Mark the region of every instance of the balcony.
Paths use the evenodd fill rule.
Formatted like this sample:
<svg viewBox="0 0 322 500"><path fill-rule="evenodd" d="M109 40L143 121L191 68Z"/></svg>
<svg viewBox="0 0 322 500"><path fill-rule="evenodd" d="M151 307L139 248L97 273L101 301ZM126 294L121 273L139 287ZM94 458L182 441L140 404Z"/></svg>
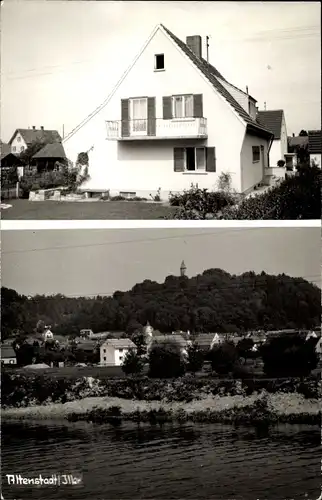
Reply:
<svg viewBox="0 0 322 500"><path fill-rule="evenodd" d="M207 139L207 122L206 118L160 119L146 119L106 121L107 131L107 140L125 141L148 140L179 139Z"/></svg>

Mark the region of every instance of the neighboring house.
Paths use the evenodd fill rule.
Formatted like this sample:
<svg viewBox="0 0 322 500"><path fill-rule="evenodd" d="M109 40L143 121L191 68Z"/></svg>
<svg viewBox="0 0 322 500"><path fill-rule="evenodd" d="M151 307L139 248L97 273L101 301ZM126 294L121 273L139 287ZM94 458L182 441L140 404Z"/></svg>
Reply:
<svg viewBox="0 0 322 500"><path fill-rule="evenodd" d="M199 334L195 336L194 341L194 342L200 349L201 350L206 352L210 350L214 335L212 334L207 333L205 334Z"/></svg>
<svg viewBox="0 0 322 500"><path fill-rule="evenodd" d="M32 157L32 163L36 164L38 173L44 170L48 171L53 170L59 170L60 166L66 164L66 157L64 149L61 143L56 142L56 143L47 144L38 152Z"/></svg>
<svg viewBox="0 0 322 500"><path fill-rule="evenodd" d="M23 164L19 158L14 154L11 152L11 148L9 144L4 143L0 140L0 157L1 171L6 170L8 170L14 167L18 170L17 171L18 178L21 178L23 175L23 168L24 170Z"/></svg>
<svg viewBox="0 0 322 500"><path fill-rule="evenodd" d="M42 335L44 341L51 340L55 339L54 338L54 336L50 329L50 327L46 327L46 328L43 334Z"/></svg>
<svg viewBox="0 0 322 500"><path fill-rule="evenodd" d="M187 350L189 343L189 341L185 340L183 336L178 334L172 334L168 335L160 334L158 335L153 335L153 337L148 338L147 341L147 354L149 354L154 343L176 342L180 347L181 354L184 356L187 356Z"/></svg>
<svg viewBox="0 0 322 500"><path fill-rule="evenodd" d="M295 164L302 163L303 163L309 159L308 148L308 136L295 136L295 134L292 135L294 136L288 137L288 153L295 155Z"/></svg>
<svg viewBox="0 0 322 500"><path fill-rule="evenodd" d="M126 355L130 349L136 350L136 346L128 337L123 339L109 339L104 342L100 347L100 365L105 366L121 366L123 362Z"/></svg>
<svg viewBox="0 0 322 500"><path fill-rule="evenodd" d="M312 131L308 131L308 150L310 157L310 164L314 161L321 169L321 157L322 141L322 137L321 130L310 130Z"/></svg>
<svg viewBox="0 0 322 500"><path fill-rule="evenodd" d="M21 129L23 128L16 129L9 142L11 148L11 152L15 154L20 154L24 152L33 142L38 141L42 141L46 144L53 143L62 143L62 138L56 130L46 130L42 126L39 130L34 126L30 129Z"/></svg>
<svg viewBox="0 0 322 500"><path fill-rule="evenodd" d="M89 171L90 179L81 186L84 191L110 191L111 195L151 197L160 187L162 200L167 198L170 192L180 192L194 184L202 188L215 189L221 173L230 173L233 187L238 192L246 193L262 182L267 174L268 156L274 135L256 121L257 111L255 99L230 83L210 64L202 56L202 40L200 36L189 36L184 43L162 25L158 25L106 101L73 130L62 142L69 160L75 163L80 152L89 150Z"/></svg>
<svg viewBox="0 0 322 500"><path fill-rule="evenodd" d="M263 111L259 111L257 121L262 125L269 130L274 133L274 138L269 154L269 166L273 168L277 167L278 160L282 160L286 162L292 161L288 156L288 148L287 131L285 117L283 110L267 110Z"/></svg>
<svg viewBox="0 0 322 500"><path fill-rule="evenodd" d="M12 346L4 345L2 346L1 347L1 363L4 364L17 364L16 354Z"/></svg>

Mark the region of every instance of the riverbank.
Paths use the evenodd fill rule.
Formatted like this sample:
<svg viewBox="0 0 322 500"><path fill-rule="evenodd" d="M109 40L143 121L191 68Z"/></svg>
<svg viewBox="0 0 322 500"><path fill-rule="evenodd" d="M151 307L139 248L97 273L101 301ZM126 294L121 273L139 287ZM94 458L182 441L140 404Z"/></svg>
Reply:
<svg viewBox="0 0 322 500"><path fill-rule="evenodd" d="M264 392L248 396L235 395L231 396L214 396L188 402L143 401L113 397L89 397L65 403L52 403L45 405L30 406L17 408L7 408L1 411L2 421L11 420L68 420L72 421L81 420L99 423L103 423L123 420L148 422L161 421L184 421L232 423L236 422L245 423L268 423L281 422L311 424L320 424L321 420L320 404L318 399L305 399L301 394L287 393L281 393L269 394Z"/></svg>

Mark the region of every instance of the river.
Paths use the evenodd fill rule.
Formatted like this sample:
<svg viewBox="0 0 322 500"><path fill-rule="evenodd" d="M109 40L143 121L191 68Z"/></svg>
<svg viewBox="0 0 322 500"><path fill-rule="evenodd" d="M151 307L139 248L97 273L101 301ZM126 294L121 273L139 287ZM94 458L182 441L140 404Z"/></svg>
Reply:
<svg viewBox="0 0 322 500"><path fill-rule="evenodd" d="M319 427L284 425L269 430L225 425L174 425L154 426L123 423L118 427L95 425L79 422L74 424L40 423L2 423L2 490L4 500L40 499L53 500L117 500L197 499L214 500L318 500L321 481L321 464L320 431ZM6 474L19 474L23 477L48 477L54 474L70 474L83 477L81 484L65 486L9 486Z"/></svg>

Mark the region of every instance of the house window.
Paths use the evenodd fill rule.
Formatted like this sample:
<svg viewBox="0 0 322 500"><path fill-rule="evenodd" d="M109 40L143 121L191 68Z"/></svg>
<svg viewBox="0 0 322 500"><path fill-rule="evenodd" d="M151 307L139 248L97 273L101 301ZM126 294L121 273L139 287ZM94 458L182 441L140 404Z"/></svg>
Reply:
<svg viewBox="0 0 322 500"><path fill-rule="evenodd" d="M175 118L182 118L193 117L193 95L186 95L182 96L173 96L172 99L172 116Z"/></svg>
<svg viewBox="0 0 322 500"><path fill-rule="evenodd" d="M148 111L147 104L147 98L135 98L130 100L130 108L129 110L130 114L131 134L136 134L140 135L143 133L147 133L147 115Z"/></svg>
<svg viewBox="0 0 322 500"><path fill-rule="evenodd" d="M12 149L13 152L16 152L16 146L13 146Z"/></svg>
<svg viewBox="0 0 322 500"><path fill-rule="evenodd" d="M106 353L106 349L103 349L103 352Z"/></svg>
<svg viewBox="0 0 322 500"><path fill-rule="evenodd" d="M184 151L184 165L186 171L205 171L206 167L206 153L205 148L199 147L201 148L187 147Z"/></svg>
<svg viewBox="0 0 322 500"><path fill-rule="evenodd" d="M20 151L23 152L25 148L23 147L25 146L21 146Z"/></svg>
<svg viewBox="0 0 322 500"><path fill-rule="evenodd" d="M124 356L119 356L119 360L122 361L123 357Z"/></svg>
<svg viewBox="0 0 322 500"><path fill-rule="evenodd" d="M258 146L253 146L252 149L252 159L253 163L261 161L260 160L260 147Z"/></svg>
<svg viewBox="0 0 322 500"><path fill-rule="evenodd" d="M156 54L155 57L155 70L160 70L164 69L164 54Z"/></svg>
<svg viewBox="0 0 322 500"><path fill-rule="evenodd" d="M120 348L119 351L120 353L123 352L123 348Z"/></svg>
<svg viewBox="0 0 322 500"><path fill-rule="evenodd" d="M21 142L21 138L19 135L17 138L17 142Z"/></svg>
<svg viewBox="0 0 322 500"><path fill-rule="evenodd" d="M104 355L103 360L106 361L106 357Z"/></svg>

